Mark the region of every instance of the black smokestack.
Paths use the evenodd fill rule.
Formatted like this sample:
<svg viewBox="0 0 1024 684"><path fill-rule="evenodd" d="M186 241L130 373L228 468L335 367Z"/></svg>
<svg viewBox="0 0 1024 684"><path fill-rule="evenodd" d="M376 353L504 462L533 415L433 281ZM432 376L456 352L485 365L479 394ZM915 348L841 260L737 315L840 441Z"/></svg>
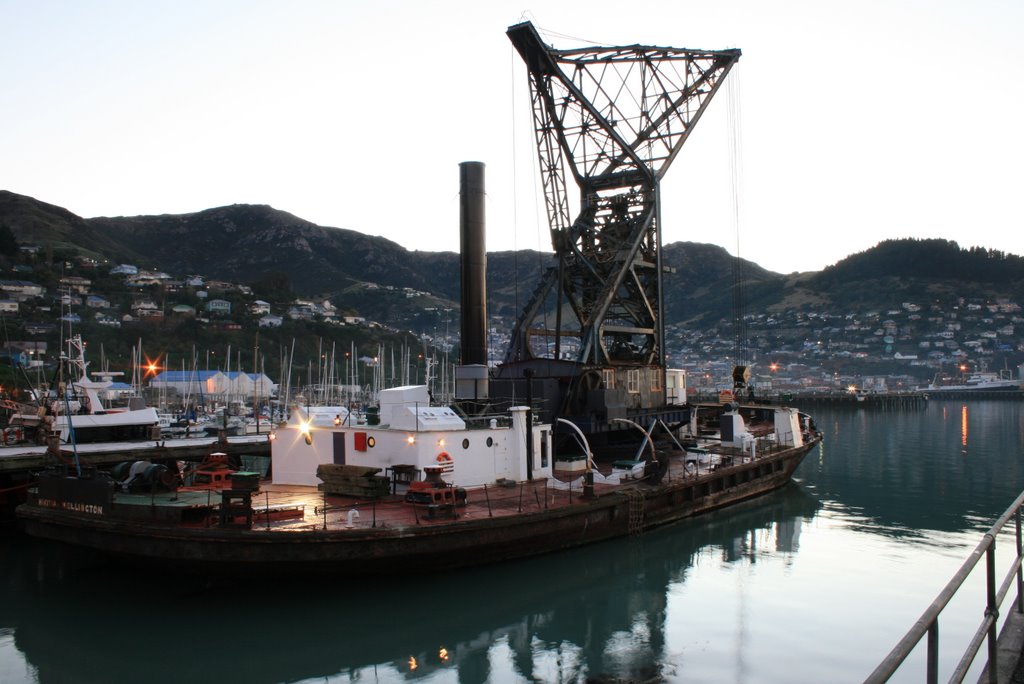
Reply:
<svg viewBox="0 0 1024 684"><path fill-rule="evenodd" d="M487 337L486 289L485 205L484 170L485 165L481 162L464 162L460 165L460 224L461 248L461 365L486 365L488 361Z"/></svg>

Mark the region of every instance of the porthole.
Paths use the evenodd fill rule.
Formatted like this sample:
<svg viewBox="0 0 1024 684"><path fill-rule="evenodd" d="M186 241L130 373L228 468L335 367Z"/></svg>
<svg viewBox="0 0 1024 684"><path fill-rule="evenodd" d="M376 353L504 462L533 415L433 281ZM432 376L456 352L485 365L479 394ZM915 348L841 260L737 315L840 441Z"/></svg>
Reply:
<svg viewBox="0 0 1024 684"><path fill-rule="evenodd" d="M470 445L468 438L464 438L462 442L462 446L464 449L468 449Z"/></svg>
<svg viewBox="0 0 1024 684"><path fill-rule="evenodd" d="M493 445L493 439L492 437L488 437L486 441L487 448L488 447L492 447Z"/></svg>
<svg viewBox="0 0 1024 684"><path fill-rule="evenodd" d="M371 436L367 438L367 442L366 442L368 447L372 448L376 445L375 437Z"/></svg>

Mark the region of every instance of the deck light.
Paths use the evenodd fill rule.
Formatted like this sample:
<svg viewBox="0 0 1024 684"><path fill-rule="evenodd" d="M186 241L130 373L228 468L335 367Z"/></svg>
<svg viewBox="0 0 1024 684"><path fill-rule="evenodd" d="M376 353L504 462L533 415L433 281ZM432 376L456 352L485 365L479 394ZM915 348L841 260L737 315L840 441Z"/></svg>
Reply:
<svg viewBox="0 0 1024 684"><path fill-rule="evenodd" d="M410 446L411 445L415 444L416 439L414 435L409 435L407 438L407 442Z"/></svg>
<svg viewBox="0 0 1024 684"><path fill-rule="evenodd" d="M311 425L311 421L302 421L299 426L299 431L302 435L304 440L307 445L312 445Z"/></svg>

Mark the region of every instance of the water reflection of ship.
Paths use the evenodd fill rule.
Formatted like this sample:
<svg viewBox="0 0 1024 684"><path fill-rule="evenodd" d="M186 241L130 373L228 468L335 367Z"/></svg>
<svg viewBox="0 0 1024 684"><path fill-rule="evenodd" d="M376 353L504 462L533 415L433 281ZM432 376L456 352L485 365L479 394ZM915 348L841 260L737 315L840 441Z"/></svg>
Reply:
<svg viewBox="0 0 1024 684"><path fill-rule="evenodd" d="M668 597L672 585L684 582L699 555L719 552L724 562L755 561L762 552L765 535L771 535L774 554L797 554L802 521L815 517L820 502L803 487L793 483L772 495L651 532L639 538L620 540L508 564L408 580L326 581L311 589L307 581L275 586L211 585L205 579L144 575L111 564L86 551L19 539L17 552L0 554L0 629L12 629L15 645L38 672L38 681L114 682L125 681L224 681L279 682L372 670L388 679L417 678L442 668L458 669L460 681L484 681L492 676L494 646L508 650L509 665L521 677L538 681L555 660L561 663L560 680L577 680L580 675L640 680L655 678L664 652ZM188 644L219 644L217 658L177 658L171 666L166 659L167 647L187 637ZM111 610L113 597L132 597L118 609ZM139 616L145 617L147 629L138 630ZM97 584L111 589L95 593Z"/></svg>

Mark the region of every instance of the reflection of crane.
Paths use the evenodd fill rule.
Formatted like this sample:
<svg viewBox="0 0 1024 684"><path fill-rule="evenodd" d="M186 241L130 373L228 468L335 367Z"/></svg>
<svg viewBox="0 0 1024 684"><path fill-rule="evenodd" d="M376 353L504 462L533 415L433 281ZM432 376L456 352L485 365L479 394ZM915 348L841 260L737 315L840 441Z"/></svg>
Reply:
<svg viewBox="0 0 1024 684"><path fill-rule="evenodd" d="M561 378L565 407L574 406L573 412L587 411L582 393L628 388L627 408L649 408L665 405L665 377L659 183L740 54L740 50L706 51L634 45L557 50L544 44L531 22L510 26L507 34L527 65L540 165L556 265L547 271L516 324L499 378L521 378L529 370L538 377ZM579 186L578 213L571 219L567 174Z"/></svg>

